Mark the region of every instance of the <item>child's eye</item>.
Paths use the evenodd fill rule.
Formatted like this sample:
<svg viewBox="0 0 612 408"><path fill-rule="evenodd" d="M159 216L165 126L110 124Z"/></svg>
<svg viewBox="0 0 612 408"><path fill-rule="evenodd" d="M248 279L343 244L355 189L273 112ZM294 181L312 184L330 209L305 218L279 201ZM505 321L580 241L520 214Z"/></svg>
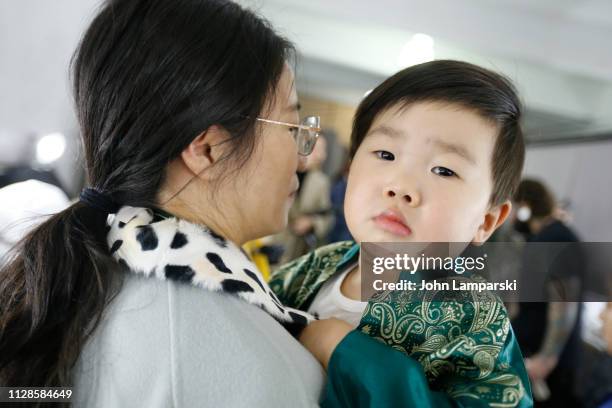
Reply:
<svg viewBox="0 0 612 408"><path fill-rule="evenodd" d="M393 161L395 157L394 156L393 154L387 151L381 150L379 150L374 152L377 156L383 160L392 161Z"/></svg>
<svg viewBox="0 0 612 408"><path fill-rule="evenodd" d="M455 172L447 168L441 166L437 166L431 169L431 170L433 174L439 175L443 177L449 177L456 176Z"/></svg>

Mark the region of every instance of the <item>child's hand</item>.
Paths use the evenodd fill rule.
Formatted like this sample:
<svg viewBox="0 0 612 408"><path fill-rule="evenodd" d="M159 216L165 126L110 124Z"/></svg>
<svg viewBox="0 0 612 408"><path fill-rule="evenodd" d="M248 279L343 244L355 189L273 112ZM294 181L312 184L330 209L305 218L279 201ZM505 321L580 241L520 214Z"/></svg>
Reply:
<svg viewBox="0 0 612 408"><path fill-rule="evenodd" d="M308 349L323 366L326 370L333 351L340 342L348 333L354 329L350 324L342 320L334 318L328 318L330 319L316 320L309 324L302 332L299 337L299 341Z"/></svg>

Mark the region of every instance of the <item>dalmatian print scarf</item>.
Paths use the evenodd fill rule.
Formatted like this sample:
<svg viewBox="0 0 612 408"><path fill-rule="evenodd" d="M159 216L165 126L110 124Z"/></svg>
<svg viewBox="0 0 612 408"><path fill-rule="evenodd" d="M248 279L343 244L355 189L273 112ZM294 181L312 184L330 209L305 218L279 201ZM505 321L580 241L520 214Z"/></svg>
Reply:
<svg viewBox="0 0 612 408"><path fill-rule="evenodd" d="M314 317L304 312L283 306L264 280L257 268L242 249L233 243L220 236L209 228L174 217L167 217L150 209L124 206L115 214L110 214L107 221L108 227L107 242L112 256L115 260L127 267L131 272L163 280L169 279L213 291L221 291L237 296L250 303L260 307L285 327L292 335L297 336L301 331Z"/></svg>

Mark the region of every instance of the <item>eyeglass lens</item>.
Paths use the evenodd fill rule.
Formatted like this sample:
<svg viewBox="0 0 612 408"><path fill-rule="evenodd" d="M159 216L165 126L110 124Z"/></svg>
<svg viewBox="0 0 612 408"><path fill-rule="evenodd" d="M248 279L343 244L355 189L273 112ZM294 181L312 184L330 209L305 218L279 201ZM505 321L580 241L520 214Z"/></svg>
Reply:
<svg viewBox="0 0 612 408"><path fill-rule="evenodd" d="M317 140L318 132L316 131L305 129L299 129L298 135L296 139L297 144L298 148L299 154L304 155L309 155L313 150ZM303 120L302 124L309 127L315 128L319 128L320 124L320 120L319 117L312 116L308 116Z"/></svg>

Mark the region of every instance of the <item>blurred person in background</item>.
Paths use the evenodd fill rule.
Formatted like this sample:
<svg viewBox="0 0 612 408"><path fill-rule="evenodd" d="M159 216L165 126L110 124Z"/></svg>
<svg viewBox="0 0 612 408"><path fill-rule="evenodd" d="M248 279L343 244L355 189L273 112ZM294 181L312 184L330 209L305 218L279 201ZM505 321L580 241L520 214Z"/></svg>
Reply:
<svg viewBox="0 0 612 408"><path fill-rule="evenodd" d="M612 355L612 302L608 302L605 309L602 312L600 317L603 323L602 331L603 337L606 343L608 355Z"/></svg>
<svg viewBox="0 0 612 408"><path fill-rule="evenodd" d="M47 217L64 209L70 205L69 200L65 193L57 186L37 180L28 180L8 185L0 189L0 202L5 204L0 212L0 267L3 263L2 260L4 255L32 228L44 221Z"/></svg>
<svg viewBox="0 0 612 408"><path fill-rule="evenodd" d="M68 190L57 175L57 162L64 155L65 145L65 138L63 134L57 132L42 135L35 132L12 133L8 132L0 132L0 138L8 141L6 146L0 146L0 188L16 183L28 180L38 180L47 184L56 186L66 194L70 194ZM80 169L74 169L75 173L80 174Z"/></svg>
<svg viewBox="0 0 612 408"><path fill-rule="evenodd" d="M294 259L326 243L326 237L334 221L330 198L330 177L322 171L322 166L327 157L327 143L325 137L321 135L318 139L312 154L307 158L305 171L298 174L300 185L296 199L289 213L289 228L275 240L286 248L281 259L281 264Z"/></svg>
<svg viewBox="0 0 612 408"><path fill-rule="evenodd" d="M334 222L327 239L329 243L344 241L353 239L347 225L344 213L344 202L346 193L348 178L348 174L350 166L350 161L346 160L341 172L336 179L332 186L330 194L330 199L334 217Z"/></svg>
<svg viewBox="0 0 612 408"><path fill-rule="evenodd" d="M580 297L581 263L579 259L574 259L570 262L564 262L561 268L554 268L550 275L538 277L548 284L560 279L571 284L573 301L539 302L520 302L518 314L512 321L518 342L525 357L526 367L533 385L534 397L537 407L576 407L581 406L575 394L576 379L575 369L580 359L580 303L574 300ZM529 243L579 242L579 238L573 230L556 216L557 212L555 200L551 192L542 182L531 179L524 179L520 184L514 198L516 210L514 223L517 230L526 236L527 245L523 260L523 282L533 282L536 278L535 274L546 273L531 268L539 255L540 247L531 248L536 252L529 252Z"/></svg>
<svg viewBox="0 0 612 408"><path fill-rule="evenodd" d="M52 185L57 187L64 192L65 191L55 172L49 169L38 169L26 164L16 165L10 166L0 171L0 188L7 186L14 183L22 182L28 180L38 180L48 185Z"/></svg>
<svg viewBox="0 0 612 408"><path fill-rule="evenodd" d="M606 372L599 372L595 371L596 379L601 379L601 384L604 396L598 406L598 408L612 408L612 383L610 382L612 363L612 302L607 302L606 306L599 316L602 322L602 334L606 347L607 356L601 359L596 363ZM595 392L600 391L598 388Z"/></svg>
<svg viewBox="0 0 612 408"><path fill-rule="evenodd" d="M41 163L34 151L38 148L39 138L35 133L26 133L17 138L16 151L3 151L0 160L0 203L4 204L0 210L0 266L2 262L1 257L26 234L30 229L44 220L48 215L61 211L69 205L69 198L66 190L58 178L53 167L48 165L52 162ZM16 135L10 134L0 134L0 137L14 139Z"/></svg>

